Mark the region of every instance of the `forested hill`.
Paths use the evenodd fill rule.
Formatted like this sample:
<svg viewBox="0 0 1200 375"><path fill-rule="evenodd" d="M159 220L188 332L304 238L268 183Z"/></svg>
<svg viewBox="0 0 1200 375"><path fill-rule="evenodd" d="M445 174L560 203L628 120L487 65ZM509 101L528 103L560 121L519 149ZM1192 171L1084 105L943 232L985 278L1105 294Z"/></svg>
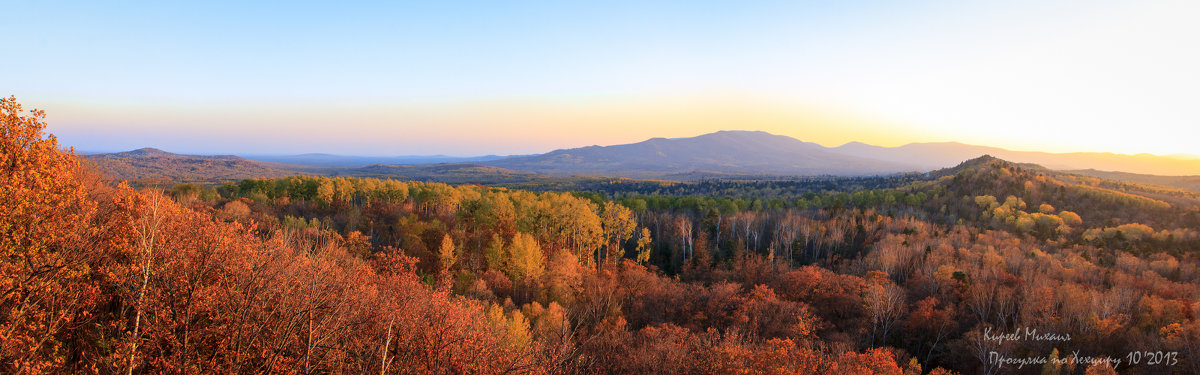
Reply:
<svg viewBox="0 0 1200 375"><path fill-rule="evenodd" d="M1046 238L1079 235L1085 240L1111 240L1119 233L1121 238L1194 238L1200 225L1200 194L1185 190L1098 178L1051 170L1035 165L1014 163L988 156L984 156L947 169L931 172L932 180L915 183L901 190L923 194L927 199L922 206L930 215L947 222L963 219L989 227Z"/></svg>
<svg viewBox="0 0 1200 375"><path fill-rule="evenodd" d="M259 177L279 177L303 173L231 155L189 155L172 153L152 148L144 148L136 150L116 153L90 154L85 158L113 179L134 181L145 184L160 183L225 181Z"/></svg>

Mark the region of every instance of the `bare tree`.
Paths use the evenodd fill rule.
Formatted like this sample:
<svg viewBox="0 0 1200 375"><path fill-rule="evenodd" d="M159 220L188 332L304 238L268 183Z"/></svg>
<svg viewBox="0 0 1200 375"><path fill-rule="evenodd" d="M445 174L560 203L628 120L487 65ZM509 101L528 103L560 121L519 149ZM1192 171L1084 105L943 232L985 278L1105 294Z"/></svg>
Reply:
<svg viewBox="0 0 1200 375"><path fill-rule="evenodd" d="M884 281L868 285L864 291L863 299L868 313L871 319L872 337L872 345L882 344L886 339L896 321L905 311L905 290L885 279Z"/></svg>
<svg viewBox="0 0 1200 375"><path fill-rule="evenodd" d="M141 337L141 320L146 290L148 286L154 257L154 246L157 240L158 229L163 219L159 214L161 195L157 193L146 194L151 201L148 207L148 212L143 214L139 223L135 227L143 257L142 262L142 279L137 298L134 326L132 337L132 345L128 359L127 374L132 374L136 365L136 359L137 347Z"/></svg>

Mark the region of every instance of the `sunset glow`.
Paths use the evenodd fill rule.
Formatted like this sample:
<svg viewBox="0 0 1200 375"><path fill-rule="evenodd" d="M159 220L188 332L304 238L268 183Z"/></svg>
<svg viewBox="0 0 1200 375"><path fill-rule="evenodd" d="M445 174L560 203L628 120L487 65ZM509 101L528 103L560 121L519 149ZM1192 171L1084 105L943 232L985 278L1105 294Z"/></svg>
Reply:
<svg viewBox="0 0 1200 375"><path fill-rule="evenodd" d="M836 5L782 2L729 5L683 3L651 5L640 2L599 6L493 3L423 5L358 3L334 10L309 4L247 5L236 2L188 5L136 4L109 5L18 2L0 17L0 22L22 32L0 37L19 57L0 60L3 87L29 105L50 111L50 128L66 144L85 150L118 150L152 146L181 152L232 153L450 154L455 155L536 153L558 148L634 142L653 137L684 137L725 129L763 130L829 146L855 141L891 146L912 142L953 141L1022 150L1176 154L1197 154L1191 142L1200 135L1200 72L1199 36L1195 1L1122 2L1078 1L1049 4L1031 1L980 4L928 1L917 3L840 2Z"/></svg>

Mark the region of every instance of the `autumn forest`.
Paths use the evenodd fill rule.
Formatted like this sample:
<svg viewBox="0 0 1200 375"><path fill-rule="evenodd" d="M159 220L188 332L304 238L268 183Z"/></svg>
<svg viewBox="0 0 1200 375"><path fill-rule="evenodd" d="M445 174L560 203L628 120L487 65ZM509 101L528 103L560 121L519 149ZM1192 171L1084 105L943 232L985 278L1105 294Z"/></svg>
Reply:
<svg viewBox="0 0 1200 375"><path fill-rule="evenodd" d="M644 181L622 179L487 185L305 174L196 183L151 184L115 179L44 132L44 112L26 111L12 98L3 100L0 151L0 373L32 374L914 374L1200 374L1200 193L1089 177L984 156L929 173L867 179Z"/></svg>
<svg viewBox="0 0 1200 375"><path fill-rule="evenodd" d="M648 181L614 179L486 184L426 182L388 178L334 177L306 174L168 184L118 180L45 134L44 112L24 110L12 97L1 100L0 162L0 373L428 374L727 373L800 374L1200 373L1200 192L1071 174L984 156L928 173L863 179Z"/></svg>

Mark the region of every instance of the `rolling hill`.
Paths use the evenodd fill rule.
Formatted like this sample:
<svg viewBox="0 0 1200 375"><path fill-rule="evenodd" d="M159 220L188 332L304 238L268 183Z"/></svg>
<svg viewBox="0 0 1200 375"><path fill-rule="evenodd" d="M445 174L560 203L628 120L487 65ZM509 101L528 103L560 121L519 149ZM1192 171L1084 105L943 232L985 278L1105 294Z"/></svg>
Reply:
<svg viewBox="0 0 1200 375"><path fill-rule="evenodd" d="M1035 164L1013 162L986 155L981 157L965 161L954 167L946 168L929 173L930 180L914 183L909 190L923 192L933 198L926 202L926 208L941 215L945 214L943 207L948 207L959 217L977 216L980 212L976 202L961 203L964 197L968 198L989 195L1003 202L1009 196L1024 200L1020 209L1032 212L1038 211L1040 204L1045 203L1058 210L1068 210L1079 214L1088 226L1116 225L1123 222L1108 219L1117 218L1147 224L1157 228L1172 228L1182 225L1189 226L1200 225L1200 193L1178 189L1132 182L1114 180L1049 169Z"/></svg>
<svg viewBox="0 0 1200 375"><path fill-rule="evenodd" d="M1200 160L1177 156L1161 156L1146 154L1129 155L1123 154L1090 152L1060 153L1016 151L993 147L972 145L954 142L920 143L912 143L896 147L885 147L869 145L857 142L852 142L829 150L837 153L878 160L884 160L917 166L923 170L931 170L954 165L961 161L987 154L1016 163L1033 163L1055 170L1079 170L1090 169L1165 176L1200 175Z"/></svg>
<svg viewBox="0 0 1200 375"><path fill-rule="evenodd" d="M279 177L303 173L292 170L281 168L279 164L270 165L231 155L188 155L172 153L153 148L144 148L136 150L123 152L87 155L85 158L103 172L114 179L145 182L165 182L169 183L199 181L224 181L260 177Z"/></svg>

